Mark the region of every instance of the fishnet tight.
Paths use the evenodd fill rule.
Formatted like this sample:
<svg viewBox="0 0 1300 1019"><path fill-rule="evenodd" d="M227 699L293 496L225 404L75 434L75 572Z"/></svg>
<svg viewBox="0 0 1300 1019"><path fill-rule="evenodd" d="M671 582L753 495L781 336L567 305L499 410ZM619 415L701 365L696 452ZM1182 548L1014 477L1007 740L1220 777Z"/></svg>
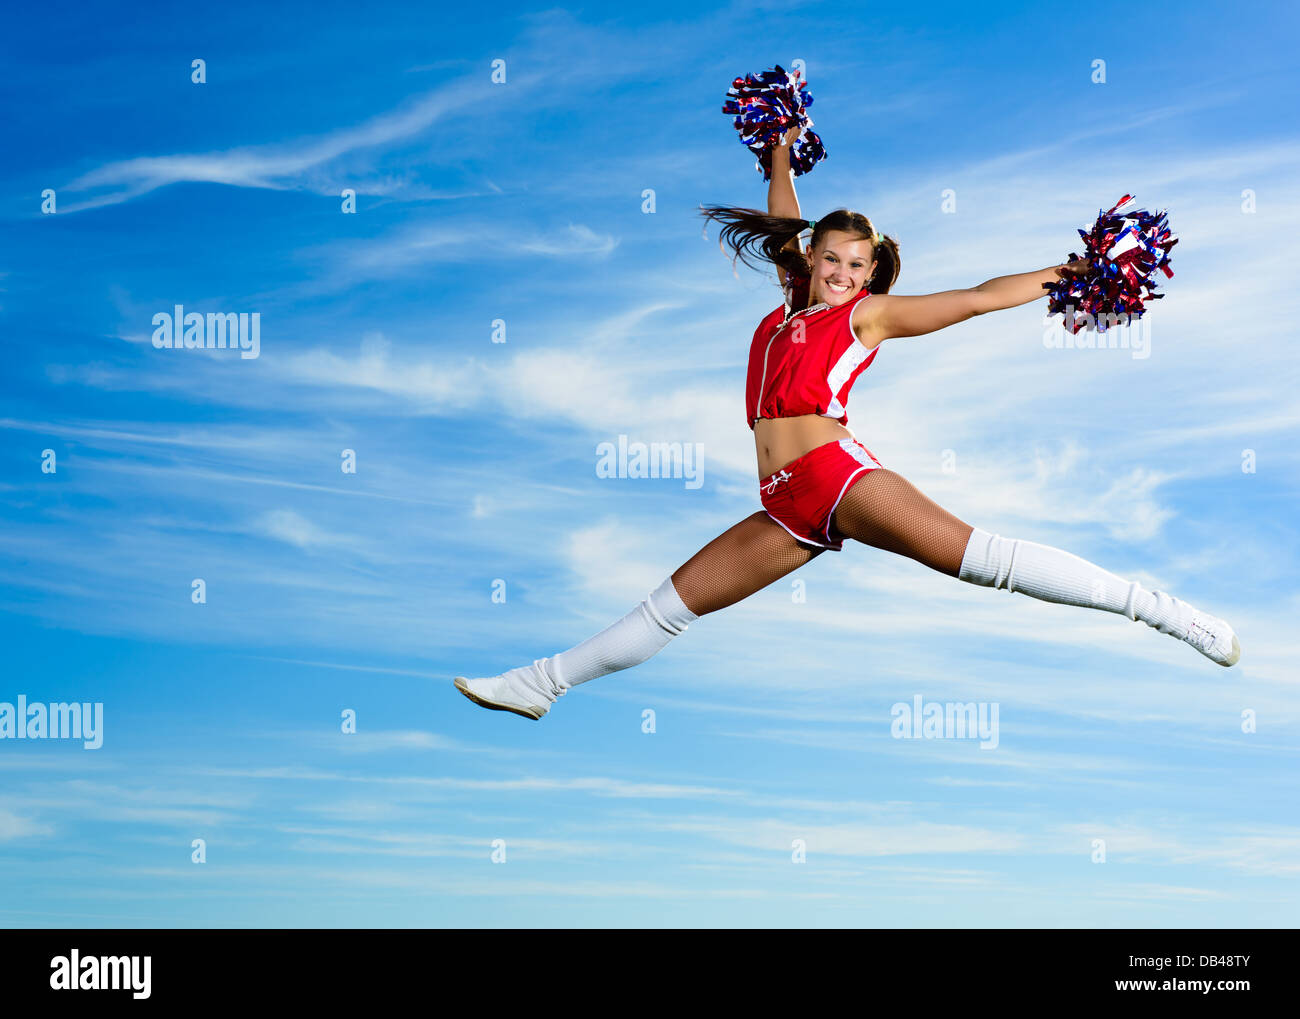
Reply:
<svg viewBox="0 0 1300 1019"><path fill-rule="evenodd" d="M909 557L937 571L957 577L973 529L923 494L907 480L891 470L879 468L860 476L843 496L834 515L834 529L843 535L872 546Z"/></svg>
<svg viewBox="0 0 1300 1019"><path fill-rule="evenodd" d="M882 467L861 475L844 495L835 513L834 529L846 537L911 558L948 575L957 577L972 528L932 501L901 476ZM801 544L764 512L757 512L711 541L672 575L673 584L685 605L698 616L730 606L789 574L825 550Z"/></svg>
<svg viewBox="0 0 1300 1019"><path fill-rule="evenodd" d="M760 511L741 521L706 545L672 575L673 585L686 606L697 615L703 615L729 606L751 595L805 564L825 550L802 545L764 512Z"/></svg>

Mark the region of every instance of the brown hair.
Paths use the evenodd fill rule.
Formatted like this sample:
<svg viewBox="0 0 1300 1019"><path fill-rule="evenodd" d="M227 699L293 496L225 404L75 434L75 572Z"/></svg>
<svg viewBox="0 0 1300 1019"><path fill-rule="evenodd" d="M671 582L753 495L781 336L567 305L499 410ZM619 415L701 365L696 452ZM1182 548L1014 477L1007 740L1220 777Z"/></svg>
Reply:
<svg viewBox="0 0 1300 1019"><path fill-rule="evenodd" d="M793 283L809 280L809 269L803 253L785 248L787 243L808 228L808 220L770 216L754 209L709 205L701 207L704 218L724 224L718 243L729 245L740 260L750 267L762 271L762 266L751 259L757 259L784 268ZM869 218L842 207L817 220L810 243L815 248L829 230L857 234L857 239L868 240L877 239L872 252L878 266L865 287L872 294L886 294L898 278L901 263L897 241L891 237L878 235Z"/></svg>

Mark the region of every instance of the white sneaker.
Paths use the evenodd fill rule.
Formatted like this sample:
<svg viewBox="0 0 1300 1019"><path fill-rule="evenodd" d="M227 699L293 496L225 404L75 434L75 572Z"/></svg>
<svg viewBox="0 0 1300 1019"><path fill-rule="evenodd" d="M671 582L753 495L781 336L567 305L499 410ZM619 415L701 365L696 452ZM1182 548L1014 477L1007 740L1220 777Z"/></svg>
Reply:
<svg viewBox="0 0 1300 1019"><path fill-rule="evenodd" d="M1156 628L1186 642L1216 663L1226 667L1236 664L1240 657L1240 644L1231 626L1224 620L1199 610L1186 602L1162 592L1153 592L1167 619L1171 617L1175 620L1171 625L1162 624Z"/></svg>
<svg viewBox="0 0 1300 1019"><path fill-rule="evenodd" d="M513 669L494 677L469 679L455 676L454 684L468 699L485 708L508 711L535 720L540 720L557 698L566 691L553 685L542 664L543 660L535 661L532 665Z"/></svg>
<svg viewBox="0 0 1300 1019"><path fill-rule="evenodd" d="M1217 663L1226 667L1236 664L1240 657L1240 645L1235 633L1228 623L1222 619L1194 610L1183 640Z"/></svg>

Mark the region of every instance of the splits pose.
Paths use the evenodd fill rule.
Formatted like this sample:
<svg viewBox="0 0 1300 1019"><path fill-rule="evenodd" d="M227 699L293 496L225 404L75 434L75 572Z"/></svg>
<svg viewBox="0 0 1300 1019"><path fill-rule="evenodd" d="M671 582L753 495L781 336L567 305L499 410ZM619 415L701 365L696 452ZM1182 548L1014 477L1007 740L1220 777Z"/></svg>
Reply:
<svg viewBox="0 0 1300 1019"><path fill-rule="evenodd" d="M788 299L760 322L751 344L746 391L747 421L755 435L762 512L756 512L707 544L621 620L569 650L489 678L455 678L456 689L481 706L539 720L559 697L577 684L645 662L701 615L724 609L791 573L828 549L839 551L845 538L905 556L966 583L1022 593L1041 600L1114 612L1186 642L1219 665L1232 666L1240 657L1239 641L1229 624L1161 591L1151 591L1063 550L1024 540L1010 539L967 525L878 461L846 426L848 392L888 338L920 336L985 313L1022 305L1045 296L1044 288L1065 275L1085 271L1087 260L989 280L975 287L921 296L889 296L900 269L898 245L858 213L840 209L815 222L802 220L789 165L794 128L774 150L767 216L754 210L708 206L703 215L724 225L721 236L751 268L751 255L776 268ZM809 247L801 251L798 238L811 226Z"/></svg>

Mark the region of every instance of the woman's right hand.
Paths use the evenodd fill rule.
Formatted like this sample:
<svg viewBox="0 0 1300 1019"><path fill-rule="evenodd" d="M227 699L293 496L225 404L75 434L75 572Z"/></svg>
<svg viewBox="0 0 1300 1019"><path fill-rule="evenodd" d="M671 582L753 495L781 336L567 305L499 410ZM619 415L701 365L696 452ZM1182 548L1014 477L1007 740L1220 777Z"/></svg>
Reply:
<svg viewBox="0 0 1300 1019"><path fill-rule="evenodd" d="M785 148L789 148L800 135L802 131L801 125L795 124L790 127L786 130L778 147Z"/></svg>

